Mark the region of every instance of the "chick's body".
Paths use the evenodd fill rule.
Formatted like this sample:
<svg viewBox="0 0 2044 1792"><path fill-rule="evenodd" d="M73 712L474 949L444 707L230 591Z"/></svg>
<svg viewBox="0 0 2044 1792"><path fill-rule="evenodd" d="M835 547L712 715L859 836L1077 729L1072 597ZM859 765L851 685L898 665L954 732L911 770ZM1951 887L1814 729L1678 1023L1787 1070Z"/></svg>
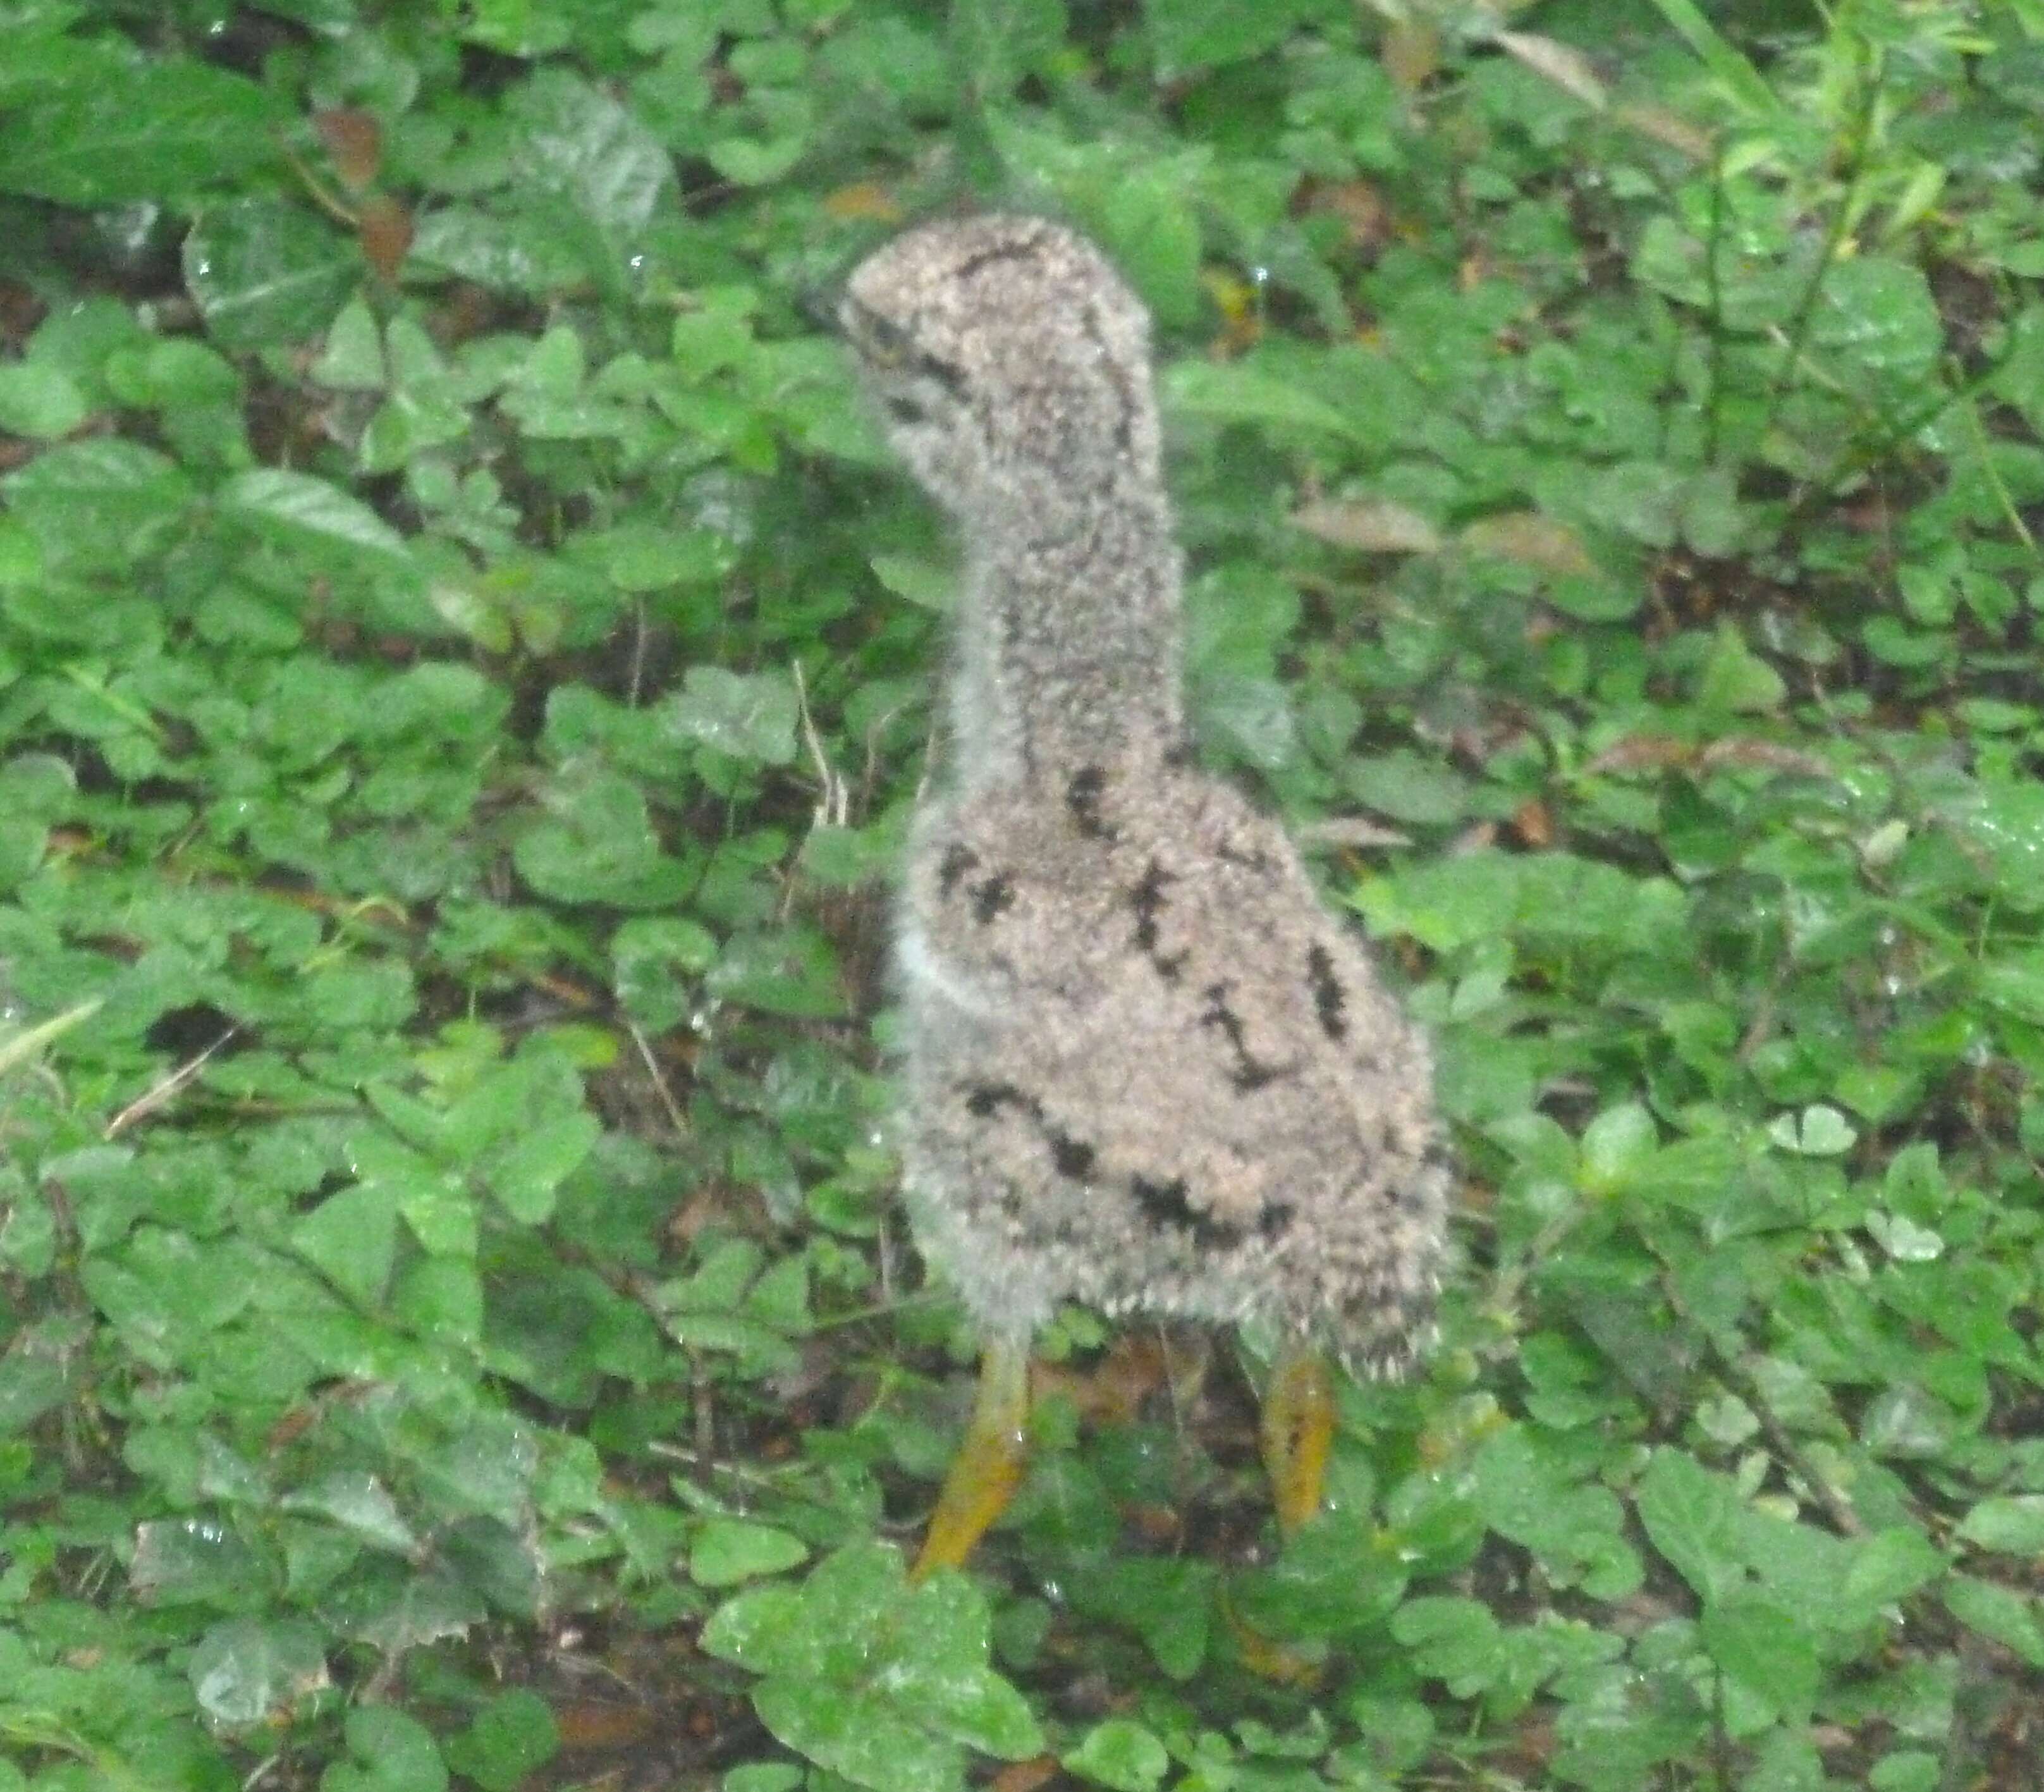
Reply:
<svg viewBox="0 0 2044 1792"><path fill-rule="evenodd" d="M899 952L907 1009L904 1152L919 1236L992 1336L1025 1337L1062 1300L1225 1321L1266 1320L1369 1368L1400 1363L1427 1322L1443 1196L1424 1041L1382 990L1359 947L1321 908L1288 839L1226 785L1178 766L1074 767L1059 789L1015 786L933 805L922 819L910 861Z"/></svg>

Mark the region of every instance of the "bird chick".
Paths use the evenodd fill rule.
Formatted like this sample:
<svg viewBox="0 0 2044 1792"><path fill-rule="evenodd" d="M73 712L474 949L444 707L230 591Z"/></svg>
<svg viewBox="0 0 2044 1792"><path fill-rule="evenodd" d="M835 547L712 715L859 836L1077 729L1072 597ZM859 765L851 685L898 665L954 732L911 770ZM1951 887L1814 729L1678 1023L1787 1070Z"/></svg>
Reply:
<svg viewBox="0 0 2044 1792"><path fill-rule="evenodd" d="M1371 1372L1400 1367L1429 1330L1448 1183L1425 1040L1383 987L1360 943L1326 913L1283 829L1192 762L1183 720L1181 562L1163 480L1147 312L1098 251L1070 230L1037 217L989 215L912 229L854 272L840 311L890 442L962 531L967 561L949 681L950 775L917 813L897 926L904 1007L902 1130L905 1190L924 1253L959 1290L986 1339L979 1409L926 1541L919 1571L961 1561L1020 1478L1028 1339L1061 1302L1276 1327L1289 1347L1265 1402L1264 1446L1287 1530L1316 1509L1332 1415L1324 1351Z"/></svg>

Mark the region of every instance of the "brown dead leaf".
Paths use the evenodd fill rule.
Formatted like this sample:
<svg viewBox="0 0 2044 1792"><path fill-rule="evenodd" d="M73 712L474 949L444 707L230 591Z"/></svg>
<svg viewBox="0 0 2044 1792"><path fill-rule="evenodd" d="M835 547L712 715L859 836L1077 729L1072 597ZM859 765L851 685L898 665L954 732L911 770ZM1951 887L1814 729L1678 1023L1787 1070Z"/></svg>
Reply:
<svg viewBox="0 0 2044 1792"><path fill-rule="evenodd" d="M989 1782L989 1792L1036 1792L1059 1776L1062 1771L1056 1758L1047 1755L1007 1764L997 1771Z"/></svg>
<svg viewBox="0 0 2044 1792"><path fill-rule="evenodd" d="M1555 834L1552 814L1546 805L1536 798L1528 798L1515 810L1512 821L1512 829L1523 846L1537 850L1544 849L1552 845Z"/></svg>
<svg viewBox="0 0 2044 1792"><path fill-rule="evenodd" d="M1699 756L1700 763L1708 770L1723 767L1769 770L1815 778L1830 776L1830 767L1821 759L1777 743L1754 738L1735 736L1716 740L1704 748Z"/></svg>
<svg viewBox="0 0 2044 1792"><path fill-rule="evenodd" d="M1479 518L1468 525L1460 533L1459 543L1465 549L1493 558L1530 566L1557 576L1585 575L1595 571L1594 564L1578 536L1567 525L1535 512L1520 511Z"/></svg>
<svg viewBox="0 0 2044 1792"><path fill-rule="evenodd" d="M1183 1515L1170 1505L1143 1502L1124 1509L1123 1518L1147 1552L1174 1549L1184 1541L1186 1528Z"/></svg>
<svg viewBox="0 0 2044 1792"><path fill-rule="evenodd" d="M1408 507L1386 498L1317 498L1301 506L1289 519L1294 527L1331 544L1358 552L1431 554L1439 552L1443 540L1432 522Z"/></svg>
<svg viewBox="0 0 2044 1792"><path fill-rule="evenodd" d="M1409 17L1392 21L1386 27L1380 47L1380 60L1387 75L1401 92L1409 94L1417 90L1438 71L1441 62L1440 31L1429 21Z"/></svg>
<svg viewBox="0 0 2044 1792"><path fill-rule="evenodd" d="M410 210L398 202L383 195L370 195L359 206L356 220L358 239L366 260L377 274L386 280L394 280L409 249L415 233Z"/></svg>
<svg viewBox="0 0 2044 1792"><path fill-rule="evenodd" d="M1363 850L1384 847L1404 847L1412 844L1412 836L1400 830L1387 827L1360 817L1331 817L1304 825L1300 830L1300 837L1307 844L1348 850Z"/></svg>
<svg viewBox="0 0 2044 1792"><path fill-rule="evenodd" d="M1201 272L1200 282L1221 315L1224 327L1208 351L1220 359L1231 360L1247 352L1260 337L1262 329L1262 313L1256 288L1230 271L1211 266Z"/></svg>
<svg viewBox="0 0 2044 1792"><path fill-rule="evenodd" d="M1621 773L1665 769L1691 763L1696 756L1696 749L1689 744L1671 736L1632 734L1619 739L1593 756L1584 769L1593 774Z"/></svg>
<svg viewBox="0 0 2044 1792"><path fill-rule="evenodd" d="M1197 1373L1197 1363L1188 1362L1183 1349L1175 1350L1166 1338L1154 1332L1123 1334L1091 1367L1076 1369L1058 1364L1039 1363L1032 1368L1032 1380L1037 1395L1055 1391L1070 1401L1087 1423L1126 1424L1134 1422L1147 1398L1173 1382L1181 1383Z"/></svg>
<svg viewBox="0 0 2044 1792"><path fill-rule="evenodd" d="M1709 161L1716 147L1708 131L1661 106L1650 103L1627 102L1616 108L1615 115L1633 130L1700 163Z"/></svg>
<svg viewBox="0 0 2044 1792"><path fill-rule="evenodd" d="M1498 824L1486 820L1471 824L1448 842L1443 856L1452 859L1489 848L1496 844L1499 832Z"/></svg>
<svg viewBox="0 0 2044 1792"><path fill-rule="evenodd" d="M1381 248L1391 236L1389 210L1380 190L1366 179L1308 182L1300 189L1298 208L1308 215L1331 217L1341 223L1348 248L1371 253Z"/></svg>
<svg viewBox="0 0 2044 1792"><path fill-rule="evenodd" d="M824 196L823 208L827 214L841 221L895 224L901 221L902 212L894 196L886 187L877 182L859 182L843 187Z"/></svg>
<svg viewBox="0 0 2044 1792"><path fill-rule="evenodd" d="M1491 40L1523 65L1593 109L1602 112L1608 106L1607 91L1587 57L1573 48L1543 35L1498 30Z"/></svg>
<svg viewBox="0 0 2044 1792"><path fill-rule="evenodd" d="M372 113L358 108L332 108L313 114L313 128L327 152L337 178L351 191L361 194L374 182L381 162L382 140L380 125Z"/></svg>
<svg viewBox="0 0 2044 1792"><path fill-rule="evenodd" d="M574 1750L609 1750L637 1745L650 1740L659 1711L651 1704L581 1700L564 1703L556 1712L557 1730L562 1746Z"/></svg>

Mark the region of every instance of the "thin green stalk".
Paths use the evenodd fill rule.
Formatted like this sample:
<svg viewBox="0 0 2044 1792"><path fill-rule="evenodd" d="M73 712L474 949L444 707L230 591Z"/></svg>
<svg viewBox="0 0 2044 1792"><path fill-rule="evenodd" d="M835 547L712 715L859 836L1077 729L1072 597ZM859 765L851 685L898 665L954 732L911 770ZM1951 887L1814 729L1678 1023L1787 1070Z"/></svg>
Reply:
<svg viewBox="0 0 2044 1792"><path fill-rule="evenodd" d="M1693 0L1653 0L1657 10L1742 109L1756 117L1771 121L1781 115L1783 102L1751 63L1715 27Z"/></svg>
<svg viewBox="0 0 2044 1792"><path fill-rule="evenodd" d="M1821 249L1789 323L1779 366L1769 386L1767 408L1761 432L1763 436L1773 426L1791 378L1804 352L1821 297L1824 280L1839 255L1857 209L1857 201L1865 173L1872 123L1883 84L1882 65L1877 60L1874 72L1862 86L1850 130L1848 187L1832 213Z"/></svg>

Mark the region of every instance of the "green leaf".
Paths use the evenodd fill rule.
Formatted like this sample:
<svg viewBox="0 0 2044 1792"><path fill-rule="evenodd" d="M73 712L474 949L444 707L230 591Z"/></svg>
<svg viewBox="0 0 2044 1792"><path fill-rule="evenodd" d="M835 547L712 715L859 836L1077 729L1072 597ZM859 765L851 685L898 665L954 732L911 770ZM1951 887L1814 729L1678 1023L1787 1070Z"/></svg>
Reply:
<svg viewBox="0 0 2044 1792"><path fill-rule="evenodd" d="M1274 678L1211 673L1200 678L1193 696L1202 735L1231 747L1243 761L1266 772L1282 771L1299 757L1298 730L1288 690Z"/></svg>
<svg viewBox="0 0 2044 1792"><path fill-rule="evenodd" d="M730 1586L747 1579L785 1571L808 1559L808 1547L790 1532L771 1526L741 1520L713 1518L705 1520L692 1541L689 1573L699 1585L713 1587Z"/></svg>
<svg viewBox="0 0 2044 1792"><path fill-rule="evenodd" d="M1247 60L1276 48L1301 23L1327 19L1334 10L1322 0L1145 0L1143 12L1161 76L1170 81L1203 66Z"/></svg>
<svg viewBox="0 0 2044 1792"><path fill-rule="evenodd" d="M701 1634L705 1652L759 1673L811 1676L824 1671L824 1640L809 1628L807 1598L802 1588L777 1583L747 1590L721 1605Z"/></svg>
<svg viewBox="0 0 2044 1792"><path fill-rule="evenodd" d="M874 575L886 590L923 608L940 614L947 613L955 606L958 580L955 570L948 564L901 553L880 553L872 556L870 563Z"/></svg>
<svg viewBox="0 0 2044 1792"><path fill-rule="evenodd" d="M364 1705L350 1711L344 1729L349 1759L329 1764L320 1779L321 1792L445 1792L448 1775L430 1732L417 1720L389 1705Z"/></svg>
<svg viewBox="0 0 2044 1792"><path fill-rule="evenodd" d="M1597 479L1588 500L1592 513L1607 525L1648 546L1662 549L1673 546L1677 537L1682 475L1676 469L1658 462L1635 461L1619 463L1605 469Z"/></svg>
<svg viewBox="0 0 2044 1792"><path fill-rule="evenodd" d="M730 940L704 980L706 990L718 999L783 1015L827 1018L845 1012L846 997L836 955L828 940L813 929L792 926L769 932L741 934Z"/></svg>
<svg viewBox="0 0 2044 1792"><path fill-rule="evenodd" d="M1097 207L1095 221L1108 250L1162 328L1189 325L1199 314L1204 297L1199 283L1202 244L1197 213L1184 203L1187 170L1181 163L1137 171L1110 184Z"/></svg>
<svg viewBox="0 0 2044 1792"><path fill-rule="evenodd" d="M1341 410L1302 386L1238 363L1184 361L1174 364L1165 376L1164 391L1169 406L1187 414L1223 423L1251 424L1281 431L1300 430L1343 437L1358 444L1374 445L1369 434Z"/></svg>
<svg viewBox="0 0 2044 1792"><path fill-rule="evenodd" d="M937 1577L912 1589L903 1617L903 1633L893 1639L880 1679L908 1715L936 1731L1000 1759L1021 1759L1041 1751L1043 1736L1025 1699L1012 1686L987 1668L991 1622L983 1594L961 1575Z"/></svg>
<svg viewBox="0 0 2044 1792"><path fill-rule="evenodd" d="M90 413L88 401L75 381L61 368L33 361L0 364L0 430L29 437L52 438L66 435L79 427Z"/></svg>
<svg viewBox="0 0 2044 1792"><path fill-rule="evenodd" d="M1043 1736L1022 1695L987 1667L990 1621L982 1595L960 1576L946 1575L910 1589L897 1552L875 1544L861 1542L827 1557L799 1587L778 1582L748 1590L722 1606L701 1633L705 1651L766 1675L754 1696L761 1718L782 1741L823 1766L877 1792L905 1786L950 1790L961 1783L963 1745L1010 1759L1039 1752Z"/></svg>
<svg viewBox="0 0 2044 1792"><path fill-rule="evenodd" d="M1996 880L1997 901L2015 906L2021 913L2033 913L2044 908L2044 885L2034 876L2034 867L2044 854L2044 787L2028 780L1984 776L1938 790L1933 802L1935 812L1964 834L1969 845L1986 859ZM2009 999L2018 1013L2025 1012L2031 994L2026 976L2019 975L2011 985L1991 984L1994 999ZM2029 953L2005 961L2027 968Z"/></svg>
<svg viewBox="0 0 2044 1792"><path fill-rule="evenodd" d="M48 450L0 483L11 510L52 559L73 563L83 571L123 567L151 551L186 513L194 494L188 478L167 456L116 436L66 444Z"/></svg>
<svg viewBox="0 0 2044 1792"><path fill-rule="evenodd" d="M1943 1763L1938 1755L1923 1750L1900 1750L1885 1755L1869 1770L1867 1782L1872 1792L1935 1792L1943 1775Z"/></svg>
<svg viewBox="0 0 2044 1792"><path fill-rule="evenodd" d="M366 301L358 294L343 307L328 329L325 348L309 370L310 377L321 385L336 390L378 391L384 389L387 379L381 336L375 316Z"/></svg>
<svg viewBox="0 0 2044 1792"><path fill-rule="evenodd" d="M1837 1109L1820 1102L1805 1108L1800 1114L1782 1114L1769 1124L1769 1137L1783 1149L1807 1157L1831 1157L1843 1155L1857 1140L1858 1134Z"/></svg>
<svg viewBox="0 0 2044 1792"><path fill-rule="evenodd" d="M1988 1002L2026 1021L2044 1025L2044 952L2031 952L2017 956L2000 956L1982 963L1976 975L1981 996Z"/></svg>
<svg viewBox="0 0 2044 1792"><path fill-rule="evenodd" d="M1706 1602L1700 1627L1700 1636L1714 1662L1731 1682L1779 1720L1793 1724L1807 1723L1822 1680L1822 1668L1815 1641L1794 1613L1765 1598L1743 1593Z"/></svg>
<svg viewBox="0 0 2044 1792"><path fill-rule="evenodd" d="M1944 1586L1944 1598L1953 1615L1969 1629L2010 1649L2033 1667L2044 1667L2044 1625L2041 1625L2035 1600L2012 1588L1967 1575L1953 1575Z"/></svg>
<svg viewBox="0 0 2044 1792"><path fill-rule="evenodd" d="M790 763L794 756L798 703L792 683L782 674L740 674L719 667L699 665L687 668L681 691L664 706L666 721L678 733L740 760L777 765Z"/></svg>
<svg viewBox="0 0 2044 1792"><path fill-rule="evenodd" d="M721 1792L798 1792L806 1779L803 1768L794 1763L777 1761L747 1763L728 1770L721 1781Z"/></svg>
<svg viewBox="0 0 2044 1792"><path fill-rule="evenodd" d="M294 1224L290 1234L292 1245L341 1290L361 1305L373 1306L381 1302L395 1256L398 1213L395 1198L387 1186L365 1182L343 1187Z"/></svg>
<svg viewBox="0 0 2044 1792"><path fill-rule="evenodd" d="M1682 1451L1665 1448L1656 1451L1637 1490L1638 1517L1656 1548L1705 1601L1720 1601L1736 1590L1745 1575L1740 1548L1740 1505L1729 1482L1704 1469Z"/></svg>
<svg viewBox="0 0 2044 1792"><path fill-rule="evenodd" d="M0 1438L25 1429L43 1415L62 1406L68 1396L69 1382L63 1362L54 1357L17 1348L0 1358Z"/></svg>
<svg viewBox="0 0 2044 1792"><path fill-rule="evenodd" d="M1698 687L1697 702L1704 709L1742 713L1762 713L1778 709L1786 697L1786 684L1772 667L1752 652L1736 625L1727 621L1719 627Z"/></svg>
<svg viewBox="0 0 2044 1792"><path fill-rule="evenodd" d="M420 1548L417 1536L400 1516L389 1493L375 1476L360 1469L336 1469L315 1482L286 1496L280 1502L285 1509L321 1513L375 1547L397 1555L410 1555Z"/></svg>
<svg viewBox="0 0 2044 1792"><path fill-rule="evenodd" d="M1814 348L1835 356L1858 379L1881 375L1901 383L1920 380L1933 370L1944 349L1944 333L1938 306L1921 267L1877 256L1855 256L1834 263L1826 270L1810 333Z"/></svg>
<svg viewBox="0 0 2044 1792"><path fill-rule="evenodd" d="M228 349L248 349L309 340L328 326L363 274L359 252L352 242L311 213L264 197L236 199L202 214L184 242L183 264L186 283L214 340Z"/></svg>
<svg viewBox="0 0 2044 1792"><path fill-rule="evenodd" d="M574 1112L531 1126L489 1166L484 1175L490 1189L513 1218L527 1225L540 1225L552 1216L558 1186L582 1163L602 1134L601 1124L590 1113Z"/></svg>
<svg viewBox="0 0 2044 1792"><path fill-rule="evenodd" d="M1410 752L1399 751L1355 761L1347 779L1350 791L1362 805L1393 820L1417 825L1447 825L1464 820L1470 812L1472 795L1469 782L1452 769Z"/></svg>
<svg viewBox="0 0 2044 1792"><path fill-rule="evenodd" d="M669 156L659 141L631 112L564 67L550 67L512 90L506 113L523 131L521 172L536 190L563 194L588 219L607 229L627 232L644 229L660 203L673 198L675 182Z"/></svg>
<svg viewBox="0 0 2044 1792"><path fill-rule="evenodd" d="M1896 1524L1861 1540L1854 1549L1841 1590L1843 1613L1849 1623L1870 1621L1886 1607L1911 1594L1942 1574L1947 1566L1944 1554L1918 1529Z"/></svg>
<svg viewBox="0 0 2044 1792"><path fill-rule="evenodd" d="M1658 1129L1647 1109L1638 1102L1626 1102L1599 1113L1585 1129L1581 1143L1582 1184L1587 1192L1604 1196L1635 1186L1658 1151Z"/></svg>
<svg viewBox="0 0 2044 1792"><path fill-rule="evenodd" d="M691 881L684 864L661 853L642 790L632 781L608 771L577 766L564 775L550 801L559 817L536 821L513 845L517 870L543 895L567 902L603 902L632 908L663 909L678 905Z"/></svg>
<svg viewBox="0 0 2044 1792"><path fill-rule="evenodd" d="M232 1728L289 1721L306 1699L328 1685L322 1632L307 1620L238 1618L213 1625L192 1652L187 1671L197 1703L210 1719Z"/></svg>
<svg viewBox="0 0 2044 1792"><path fill-rule="evenodd" d="M715 936L698 923L682 917L647 917L627 920L611 937L610 949L614 967L613 985L618 998L634 1020L650 1031L663 1031L680 1023L688 1015L695 981L716 959L719 948Z"/></svg>
<svg viewBox="0 0 2044 1792"><path fill-rule="evenodd" d="M1404 1596L1412 1571L1388 1539L1373 1535L1351 1512L1327 1513L1289 1540L1282 1554L1270 1565L1234 1577L1228 1589L1228 1602L1239 1617L1270 1636L1301 1642L1313 1650L1331 1633L1370 1631L1379 1625Z"/></svg>
<svg viewBox="0 0 2044 1792"><path fill-rule="evenodd" d="M1113 1792L1152 1792L1170 1767L1170 1758L1164 1745L1150 1729L1130 1720L1116 1718L1094 1725L1076 1748L1060 1758L1065 1770Z"/></svg>
<svg viewBox="0 0 2044 1792"><path fill-rule="evenodd" d="M1410 1599L1400 1607L1391 1621L1391 1633L1409 1652L1415 1671L1441 1679L1454 1697L1466 1699L1481 1694L1500 1675L1512 1649L1500 1625L1488 1609L1471 1599L1436 1597Z"/></svg>
<svg viewBox="0 0 2044 1792"><path fill-rule="evenodd" d="M2026 1494L1991 1498L1977 1502L1967 1513L1957 1528L1957 1536L1979 1548L2021 1556L2044 1556L2044 1495Z"/></svg>
<svg viewBox="0 0 2044 1792"><path fill-rule="evenodd" d="M468 1729L451 1738L446 1747L448 1766L489 1792L513 1792L526 1777L551 1759L559 1748L559 1737L552 1713L546 1701L527 1688L512 1688L498 1694L478 1711Z"/></svg>
<svg viewBox="0 0 2044 1792"><path fill-rule="evenodd" d="M142 1601L163 1605L205 1605L233 1611L259 1605L271 1590L263 1561L238 1530L209 1519L150 1520L136 1526L129 1569L129 1587Z"/></svg>
<svg viewBox="0 0 2044 1792"><path fill-rule="evenodd" d="M228 482L219 496L223 509L247 519L260 532L282 545L307 550L344 564L350 556L359 556L386 569L411 574L417 570L402 538L369 507L323 479L282 469L260 468L241 474Z"/></svg>
<svg viewBox="0 0 2044 1792"><path fill-rule="evenodd" d="M820 1766L874 1792L963 1792L964 1752L953 1742L932 1736L901 1717L887 1700L862 1689L798 1679L775 1679L760 1684L752 1696L760 1718L777 1740Z"/></svg>
<svg viewBox="0 0 2044 1792"><path fill-rule="evenodd" d="M985 100L1005 97L1026 74L1040 70L1062 46L1067 27L1063 0L959 0L950 10L950 40L957 63L975 94Z"/></svg>
<svg viewBox="0 0 2044 1792"><path fill-rule="evenodd" d="M286 113L276 98L252 81L194 60L159 56L140 58L113 80L87 77L18 98L0 118L0 189L83 207L106 207L130 201L182 198L245 175L275 156L272 134L285 124Z"/></svg>

